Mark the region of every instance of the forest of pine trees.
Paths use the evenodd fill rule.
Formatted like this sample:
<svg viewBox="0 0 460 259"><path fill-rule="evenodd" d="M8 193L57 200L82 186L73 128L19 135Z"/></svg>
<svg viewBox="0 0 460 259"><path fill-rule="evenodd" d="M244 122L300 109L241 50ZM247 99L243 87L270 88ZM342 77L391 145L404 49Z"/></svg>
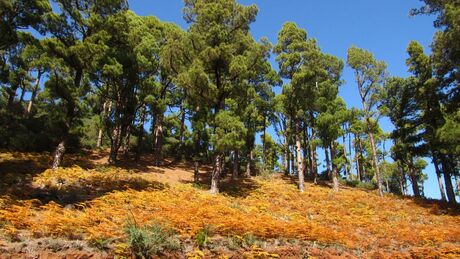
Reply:
<svg viewBox="0 0 460 259"><path fill-rule="evenodd" d="M308 192L305 182L331 181L334 190L338 192L340 184L359 185L378 189L381 196L387 193L422 197L428 162L434 165L442 200L455 204L460 186L460 2L455 0L423 0L425 6L411 11L411 15L435 15L437 32L434 36L431 55L416 41L408 43L406 64L411 76L404 78L390 76L384 61L377 60L371 52L356 46L349 47L346 61L321 51L321 43L310 37L306 30L291 22L286 22L279 31L277 42L254 38L249 28L258 15L257 5L245 6L234 0L184 0L183 16L188 25L187 31L174 23L164 22L153 16L140 16L131 11L126 0L0 0L0 148L14 151L39 152L48 151L52 156L52 168L57 169L66 158L66 154L85 149L109 150L109 163L116 164L121 160L139 160L145 153L153 153L155 158L150 164L160 165L167 156L194 162L196 172L200 165L212 165L211 193L217 194L223 177L239 178L274 172L295 176L300 192ZM342 72L346 65L354 71L355 80L353 90L361 102L361 108L349 108L338 92L343 85ZM393 132L384 132L378 124L382 117L388 117L394 126ZM392 146L384 146L391 139ZM275 67L269 60L275 58Z"/></svg>

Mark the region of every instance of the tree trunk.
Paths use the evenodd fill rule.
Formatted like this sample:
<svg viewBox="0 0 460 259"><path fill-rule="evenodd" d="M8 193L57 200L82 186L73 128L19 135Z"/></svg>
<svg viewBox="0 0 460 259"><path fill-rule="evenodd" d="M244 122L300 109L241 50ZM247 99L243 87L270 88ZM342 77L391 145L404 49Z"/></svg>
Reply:
<svg viewBox="0 0 460 259"><path fill-rule="evenodd" d="M452 181L450 166L448 161L445 160L448 158L443 157L441 161L441 162L443 169L444 181L446 186L447 196L449 203L454 204L456 204L456 198L453 186Z"/></svg>
<svg viewBox="0 0 460 259"><path fill-rule="evenodd" d="M210 190L211 194L215 194L219 193L219 185L222 167L222 156L221 154L217 154L215 157L214 167L213 167L211 183L211 188Z"/></svg>
<svg viewBox="0 0 460 259"><path fill-rule="evenodd" d="M401 193L404 197L405 194L405 191L402 177L398 180Z"/></svg>
<svg viewBox="0 0 460 259"><path fill-rule="evenodd" d="M285 176L288 176L290 173L290 167L289 158L290 154L289 149L289 143L288 145L287 140L285 140L284 148L283 161L284 172Z"/></svg>
<svg viewBox="0 0 460 259"><path fill-rule="evenodd" d="M184 137L185 131L185 126L186 114L184 102L181 103L180 111L181 117L180 124L179 141L180 141L179 148L179 156L181 157L183 154L185 143L185 135Z"/></svg>
<svg viewBox="0 0 460 259"><path fill-rule="evenodd" d="M102 147L103 131L103 127L100 127L99 132L98 130L98 135L97 142L96 146L98 149ZM102 120L106 120L105 119L107 113L107 109L111 109L110 108L110 107L108 108L109 104L106 100L103 105L102 116Z"/></svg>
<svg viewBox="0 0 460 259"><path fill-rule="evenodd" d="M324 149L325 153L326 166L326 170L328 179L331 179L331 170L329 154L328 146L327 145Z"/></svg>
<svg viewBox="0 0 460 259"><path fill-rule="evenodd" d="M247 152L246 156L247 160L245 176L248 177L250 177L253 172L254 167L253 166L253 159L254 154L253 152L254 146L255 136L251 134L248 134L246 140L246 146Z"/></svg>
<svg viewBox="0 0 460 259"><path fill-rule="evenodd" d="M418 181L414 167L412 156L408 164L409 174L409 176L411 180L413 192L414 196L418 198L421 197L420 192L419 186L418 185Z"/></svg>
<svg viewBox="0 0 460 259"><path fill-rule="evenodd" d="M339 184L338 173L338 169L336 163L334 162L336 154L336 149L335 144L336 143L332 142L330 148L331 157L332 163L332 173L333 189L335 192L339 191Z"/></svg>
<svg viewBox="0 0 460 259"><path fill-rule="evenodd" d="M233 166L232 179L234 180L238 178L239 176L239 151L237 150L235 150L233 154Z"/></svg>
<svg viewBox="0 0 460 259"><path fill-rule="evenodd" d="M302 130L303 148L302 146L304 157L303 161L304 167L304 175L311 175L311 167L310 158L309 160L310 156L311 158L308 146L309 148L309 139L307 135L307 128L305 127L306 128Z"/></svg>
<svg viewBox="0 0 460 259"><path fill-rule="evenodd" d="M154 128L154 150L155 164L156 166L160 166L162 158L162 150L163 130L163 122L164 114L162 113L158 113L157 116L156 121L155 119L156 124Z"/></svg>
<svg viewBox="0 0 460 259"><path fill-rule="evenodd" d="M123 145L122 149L124 158L127 159L129 158L130 145L131 129L131 125L129 125L126 130L126 132L125 136L122 140L122 145Z"/></svg>
<svg viewBox="0 0 460 259"><path fill-rule="evenodd" d="M304 174L302 152L301 142L300 131L301 133L300 126L300 121L296 119L295 126L295 138L296 144L297 158L298 182L298 187L300 191L300 192L304 192L305 189L304 184Z"/></svg>
<svg viewBox="0 0 460 259"><path fill-rule="evenodd" d="M251 149L247 154L247 159L246 170L246 174L244 174L248 177L251 177L253 166L252 167L253 157L253 150Z"/></svg>
<svg viewBox="0 0 460 259"><path fill-rule="evenodd" d="M314 115L315 114L311 113L311 127L312 133L310 141L311 148L310 146L311 151L312 163L312 168L313 178L314 184L317 184L318 173L317 156L317 148L315 143L316 137L315 120Z"/></svg>
<svg viewBox="0 0 460 259"><path fill-rule="evenodd" d="M63 156L65 152L65 142L63 139L58 145L55 151L54 156L52 167L53 171L54 170L58 169L61 164L63 157Z"/></svg>
<svg viewBox="0 0 460 259"><path fill-rule="evenodd" d="M21 94L20 96L19 103L22 104L24 100L24 98L26 91L26 87L24 86L22 87L21 88Z"/></svg>
<svg viewBox="0 0 460 259"><path fill-rule="evenodd" d="M33 102L34 102L39 90L40 82L42 75L42 71L38 71L37 79L36 80L35 85L32 92L31 99L29 101L27 109L27 114L30 114L32 110Z"/></svg>
<svg viewBox="0 0 460 259"><path fill-rule="evenodd" d="M346 141L346 134L344 133L342 137L343 145L343 149L345 161L345 175L346 179L349 179L349 163L347 154ZM344 125L343 129L345 133L345 126Z"/></svg>
<svg viewBox="0 0 460 259"><path fill-rule="evenodd" d="M291 159L290 157L292 168L292 174L294 175L299 171L297 171L296 154L297 153L295 148L293 144L291 147L292 151L291 152Z"/></svg>
<svg viewBox="0 0 460 259"><path fill-rule="evenodd" d="M264 111L264 113L263 120L264 118L263 127L263 143L262 141L263 149L263 168L265 171L266 167L266 136L266 116Z"/></svg>
<svg viewBox="0 0 460 259"><path fill-rule="evenodd" d="M372 131L370 129L370 123L368 120L369 135L373 157L374 167L378 185L379 193L380 196L383 197L383 190L382 183L379 166L378 161L377 153L374 139L374 135Z"/></svg>
<svg viewBox="0 0 460 259"><path fill-rule="evenodd" d="M360 153L359 148L360 144L359 143L358 137L355 133L355 139L354 143L355 151L355 156L356 168L357 180L360 181L361 181L360 161Z"/></svg>
<svg viewBox="0 0 460 259"><path fill-rule="evenodd" d="M197 183L199 182L199 163L198 161L194 161L194 182Z"/></svg>
<svg viewBox="0 0 460 259"><path fill-rule="evenodd" d="M135 160L138 161L140 160L143 150L142 145L143 147L144 128L144 126L146 118L146 113L145 108L144 106L141 110L141 115L139 127L139 135L137 140L137 144L136 155Z"/></svg>
<svg viewBox="0 0 460 259"><path fill-rule="evenodd" d="M15 87L7 88L6 92L7 90L8 96L8 100L7 107L12 107L12 106L14 102L15 97L16 99L16 93L18 86L13 86Z"/></svg>
<svg viewBox="0 0 460 259"><path fill-rule="evenodd" d="M114 164L116 163L118 159L117 160L118 155L118 151L120 147L121 137L121 128L120 126L116 126L113 130L113 132L111 138L111 145L109 157L109 164Z"/></svg>
<svg viewBox="0 0 460 259"><path fill-rule="evenodd" d="M457 195L460 196L460 176L456 176L455 178L457 191Z"/></svg>
<svg viewBox="0 0 460 259"><path fill-rule="evenodd" d="M440 191L441 196L441 200L446 202L447 200L447 199L446 195L442 178L441 172L439 166L439 162L437 158L433 158L433 162L435 169L435 170L437 177L438 184Z"/></svg>

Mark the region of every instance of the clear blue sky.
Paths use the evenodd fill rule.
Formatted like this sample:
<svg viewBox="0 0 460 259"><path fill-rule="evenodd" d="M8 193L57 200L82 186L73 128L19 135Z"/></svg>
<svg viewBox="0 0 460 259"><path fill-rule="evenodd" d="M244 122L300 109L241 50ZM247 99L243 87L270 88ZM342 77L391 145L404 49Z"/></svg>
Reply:
<svg viewBox="0 0 460 259"><path fill-rule="evenodd" d="M435 31L433 27L433 17L425 16L409 17L410 9L421 6L421 2L417 0L392 0L380 1L358 0L324 0L320 1L308 0L239 0L243 5L256 4L260 10L256 21L251 27L251 31L255 38L267 37L271 42L276 43L278 32L285 21L294 21L301 27L307 30L309 37L315 37L323 51L341 58L345 61L348 48L353 45L370 50L377 58L385 61L388 65L389 73L394 76L408 76L406 64L406 47L411 40L417 40L428 50ZM140 15L154 15L164 21L169 21L177 23L185 29L188 25L183 21L182 14L183 4L181 0L156 1L148 0L129 0L130 8ZM349 107L354 106L360 107L357 91L352 72L349 68L345 68L343 78L346 83L342 86L340 94L345 100ZM429 197L436 198L440 197L432 164L426 170L430 179L425 183L425 194ZM386 119L382 119L381 126L386 131L392 131L392 124ZM273 63L274 69L278 66Z"/></svg>

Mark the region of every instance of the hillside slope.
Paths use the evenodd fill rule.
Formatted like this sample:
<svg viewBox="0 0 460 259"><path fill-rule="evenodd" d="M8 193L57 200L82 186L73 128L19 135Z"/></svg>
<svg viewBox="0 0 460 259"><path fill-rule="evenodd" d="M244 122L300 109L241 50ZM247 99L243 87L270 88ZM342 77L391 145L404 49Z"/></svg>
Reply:
<svg viewBox="0 0 460 259"><path fill-rule="evenodd" d="M157 224L174 230L173 238L180 244L157 253L162 257L191 257L272 258L327 257L376 257L380 258L409 257L427 258L432 257L460 257L460 218L458 209L446 208L440 203L402 198L390 195L380 198L373 192L343 187L335 194L327 184L319 185L307 184L305 193L299 193L292 179L277 175L234 181L224 180L222 193L216 196L209 195L206 184L208 168L202 168L201 184L192 183L193 176L192 169L187 164L169 162L162 168L149 166L148 157L139 164L123 164L118 167L106 167L102 158L96 154L69 158L69 167L57 171L45 170L47 161L46 154L1 153L0 158L0 247L4 257L42 257L71 255L71 257L129 257L138 250L129 245L127 226L131 225L141 231L145 225Z"/></svg>

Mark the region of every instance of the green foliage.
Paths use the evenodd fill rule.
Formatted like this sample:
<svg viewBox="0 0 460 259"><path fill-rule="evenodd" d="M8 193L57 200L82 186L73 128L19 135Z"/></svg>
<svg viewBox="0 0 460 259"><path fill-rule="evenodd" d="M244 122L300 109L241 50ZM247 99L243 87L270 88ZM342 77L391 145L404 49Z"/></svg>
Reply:
<svg viewBox="0 0 460 259"><path fill-rule="evenodd" d="M199 231L198 232L195 237L195 240L199 247L203 247L207 245L208 242L210 237L212 236L214 229L214 227L210 225L206 225Z"/></svg>
<svg viewBox="0 0 460 259"><path fill-rule="evenodd" d="M232 150L239 149L245 144L244 139L246 133L246 129L244 125L240 120L240 118L229 111L220 111L216 116L214 124L216 129L214 134L211 140L217 152L222 152L228 150Z"/></svg>
<svg viewBox="0 0 460 259"><path fill-rule="evenodd" d="M180 244L177 238L175 238L174 233L171 229L165 227L157 223L154 223L143 227L139 227L134 224L129 224L125 227L125 231L128 237L128 243L133 253L137 256L145 258L150 258L155 255L158 255L162 252L167 251L171 251L176 250L180 248Z"/></svg>

